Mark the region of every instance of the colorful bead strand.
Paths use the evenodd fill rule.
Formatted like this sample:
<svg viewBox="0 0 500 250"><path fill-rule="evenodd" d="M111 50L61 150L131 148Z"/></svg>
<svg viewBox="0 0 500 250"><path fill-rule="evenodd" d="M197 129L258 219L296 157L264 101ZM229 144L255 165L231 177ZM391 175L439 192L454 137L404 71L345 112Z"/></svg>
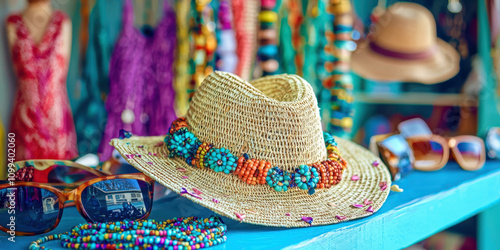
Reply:
<svg viewBox="0 0 500 250"><path fill-rule="evenodd" d="M208 25L211 23L213 12L210 6L211 0L200 0L198 1L193 1L192 5L194 10L191 31L191 40L194 46L191 64L191 74L190 87L188 90L191 99L194 94L196 87L200 85L206 76L213 72L213 68L208 65L208 64L212 59L217 46L217 41L214 33L215 31L213 25Z"/></svg>
<svg viewBox="0 0 500 250"><path fill-rule="evenodd" d="M304 58L304 43L305 39L301 34L301 28L304 21L303 8L302 4L302 0L289 0L288 3L289 12L288 23L291 29L292 36L291 39L292 46L295 52L294 60L295 68L295 74L300 75L298 76L303 76Z"/></svg>
<svg viewBox="0 0 500 250"><path fill-rule="evenodd" d="M127 220L118 222L100 223L87 223L76 226L69 232L64 234L58 234L46 236L35 241L30 244L29 250L37 250L46 249L42 244L48 241L59 239L61 240L61 244L64 248L81 249L172 249L197 249L210 247L224 243L228 239L225 235L227 228L220 217L213 216L208 218L199 218L195 217L181 218L175 218L160 222L153 220L129 221Z"/></svg>
<svg viewBox="0 0 500 250"><path fill-rule="evenodd" d="M236 67L236 74L245 80L249 81L251 77L252 66L254 61L254 56L256 52L256 48L255 43L257 36L256 22L258 13L258 1L238 0L232 0L232 8L234 21L234 27L236 38L238 63Z"/></svg>
<svg viewBox="0 0 500 250"><path fill-rule="evenodd" d="M279 67L278 58L277 36L276 23L278 19L278 14L274 10L276 4L276 0L261 0L261 9L259 15L260 26L259 33L259 48L257 53L260 63L260 67L262 71L263 76L272 75L277 74Z"/></svg>
<svg viewBox="0 0 500 250"><path fill-rule="evenodd" d="M178 116L182 116L186 114L189 102L189 95L187 91L190 87L189 64L190 53L189 38L189 12L191 4L191 0L183 0L181 1L176 1L176 11L177 27L176 31L177 33L177 44L175 68L175 85L174 85L176 93L176 112Z"/></svg>
<svg viewBox="0 0 500 250"><path fill-rule="evenodd" d="M352 40L351 34L353 29L353 18L351 12L350 0L330 0L330 4L328 9L329 13L335 16L334 21L334 34L333 53L337 60L333 64L333 73L330 80L331 86L330 90L331 98L331 106L329 131L340 136L348 136L351 131L352 125L353 108L352 107L353 97L352 92L353 88L349 65L351 52L355 49L355 44Z"/></svg>
<svg viewBox="0 0 500 250"><path fill-rule="evenodd" d="M246 154L238 157L225 148L217 148L206 142L202 142L193 134L189 131L189 127L185 118L182 117L173 122L169 130L169 134L164 139L165 145L170 152L169 157L179 156L185 159L189 165L200 168L209 168L216 172L222 172L226 174L233 174L243 181L250 185L267 184L276 191L283 192L293 187L298 187L304 190L308 190L309 194L314 194L316 188L328 188L340 182L343 170L347 167L346 161L340 156L338 146L335 140L330 134L326 133L323 135L327 152L328 160L309 165L300 165L293 174L283 170L276 166L274 168L270 162L264 160L252 159Z"/></svg>
<svg viewBox="0 0 500 250"><path fill-rule="evenodd" d="M216 52L216 69L226 72L235 73L236 67L238 60L236 53L236 46L235 33L232 27L233 17L231 11L231 2L227 0L221 0L220 3L218 16L219 18L219 23L220 37Z"/></svg>
<svg viewBox="0 0 500 250"><path fill-rule="evenodd" d="M330 11L329 13L330 0L327 0L326 3L324 16L319 16L323 18L323 24L319 26L318 32L324 33L318 37L320 37L320 42L319 46L322 47L317 65L317 78L321 83L321 87L318 94L318 99L320 103L320 107L322 111L321 115L323 119L325 127L329 128L331 111L331 100L332 98L330 90L333 86L332 78L334 67L335 58L333 45L335 38L333 25L335 17Z"/></svg>

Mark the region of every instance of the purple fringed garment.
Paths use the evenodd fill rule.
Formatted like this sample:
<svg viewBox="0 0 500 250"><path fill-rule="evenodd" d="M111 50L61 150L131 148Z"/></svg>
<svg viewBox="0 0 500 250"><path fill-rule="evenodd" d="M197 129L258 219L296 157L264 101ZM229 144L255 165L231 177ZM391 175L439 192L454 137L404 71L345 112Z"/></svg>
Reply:
<svg viewBox="0 0 500 250"><path fill-rule="evenodd" d="M166 133L172 121L176 119L174 108L175 93L173 87L173 67L176 44L176 21L175 14L165 0L164 5L164 16L155 29L143 33L134 26L132 1L127 0L123 9L123 29L115 47L110 62L110 92L105 104L108 115L108 119L103 139L100 146L101 160L107 160L111 155L113 147L109 145L110 140L118 137L120 128L130 131L135 135L161 135Z"/></svg>

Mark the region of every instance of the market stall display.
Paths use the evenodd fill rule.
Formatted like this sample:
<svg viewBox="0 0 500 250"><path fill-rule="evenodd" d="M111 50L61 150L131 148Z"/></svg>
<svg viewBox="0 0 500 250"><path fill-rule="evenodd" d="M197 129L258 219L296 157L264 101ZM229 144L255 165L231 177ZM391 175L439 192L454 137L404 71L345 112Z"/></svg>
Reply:
<svg viewBox="0 0 500 250"><path fill-rule="evenodd" d="M6 22L5 52L0 57L0 114L6 130L0 128L2 173L8 173L0 188L0 240L13 249L79 248L84 249L157 249L324 248L401 249L411 246L437 249L463 243L461 248L498 249L500 244L494 236L500 232L498 182L500 103L498 95L498 0L383 1L323 0L105 0L57 1L47 0L0 1L0 14ZM456 223L459 236L450 241L448 230L434 234Z"/></svg>

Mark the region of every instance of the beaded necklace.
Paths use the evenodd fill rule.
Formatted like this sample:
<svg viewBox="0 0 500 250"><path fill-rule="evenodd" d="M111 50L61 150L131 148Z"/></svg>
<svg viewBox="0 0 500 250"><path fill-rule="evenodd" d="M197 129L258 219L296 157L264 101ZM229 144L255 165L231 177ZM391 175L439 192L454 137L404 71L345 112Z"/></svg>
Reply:
<svg viewBox="0 0 500 250"><path fill-rule="evenodd" d="M217 172L236 175L240 179L250 185L262 184L266 184L278 192L283 192L293 187L297 187L303 190L307 190L310 195L314 194L316 188L328 188L339 183L341 180L343 171L347 166L346 161L340 156L336 141L330 134L324 133L325 146L327 150L328 160L307 165L300 165L292 172L286 171L277 166L273 167L271 163L264 160L250 159L247 154L237 157L231 153L228 149L214 147L211 143L201 141L192 133L188 130L187 118L182 117L173 122L169 130L169 134L164 139L165 144L170 153L169 157L179 156L185 159L185 162L191 166L199 168L209 168Z"/></svg>
<svg viewBox="0 0 500 250"><path fill-rule="evenodd" d="M351 42L351 34L353 27L353 18L351 12L350 0L343 0L335 1L331 0L327 12L334 17L334 34L329 34L333 43L331 48L331 54L335 56L336 60L330 65L329 65L332 75L326 86L330 91L331 98L330 117L330 123L329 130L340 136L348 136L351 131L353 111L352 104L353 100L352 91L353 90L352 79L350 75L350 68L349 64L351 52L355 49L353 40Z"/></svg>
<svg viewBox="0 0 500 250"><path fill-rule="evenodd" d="M175 218L160 222L153 220L147 220L133 221L127 220L118 222L100 223L88 223L76 225L69 233L49 235L32 242L29 247L29 250L38 250L47 249L40 244L48 241L60 239L63 248L83 249L161 249L165 248L172 249L193 249L206 248L224 243L227 239L226 233L227 228L220 217L214 216L207 218L187 217L189 218Z"/></svg>
<svg viewBox="0 0 500 250"><path fill-rule="evenodd" d="M194 42L194 46L191 65L192 71L190 86L188 92L191 99L194 94L196 87L200 85L206 76L213 72L213 67L207 67L209 62L212 60L217 44L216 38L214 34L215 28L213 24L210 20L211 15L213 14L210 5L211 0L201 0L199 1L193 1L194 9L193 25L191 29L192 42Z"/></svg>
<svg viewBox="0 0 500 250"><path fill-rule="evenodd" d="M259 15L260 27L258 35L259 37L259 48L257 54L260 61L260 67L262 70L263 76L278 74L279 64L277 59L278 53L277 40L277 36L276 23L278 19L278 14L274 10L276 4L276 0L261 0L261 9Z"/></svg>
<svg viewBox="0 0 500 250"><path fill-rule="evenodd" d="M189 96L187 90L190 89L189 72L189 55L190 51L189 40L189 29L188 20L191 2L190 0L185 0L176 2L177 46L176 54L175 71L176 108L176 113L180 116L185 115L187 111L189 102Z"/></svg>
<svg viewBox="0 0 500 250"><path fill-rule="evenodd" d="M221 0L220 3L218 17L219 15L220 37L220 43L217 47L216 54L216 69L219 70L232 73L235 73L236 66L238 59L236 55L236 43L234 30L232 28L232 23L233 19L231 11L231 4L229 0Z"/></svg>
<svg viewBox="0 0 500 250"><path fill-rule="evenodd" d="M321 81L320 77L324 70L322 62L321 62L324 58L324 54L323 49L325 37L324 36L324 32L326 20L325 9L325 1L312 0L307 2L307 6L304 18L304 22L303 26L305 27L306 31L304 46L304 54L308 56L304 56L303 78L311 84L318 99L318 103L322 104L320 93L322 89Z"/></svg>
<svg viewBox="0 0 500 250"><path fill-rule="evenodd" d="M329 120L331 109L331 95L330 90L333 86L332 80L332 76L334 65L335 58L333 45L335 38L333 24L335 18L330 8L330 1L326 1L324 23L319 27L323 28L317 31L320 32L324 32L321 36L320 44L322 48L320 59L317 62L317 69L318 79L321 83L321 87L320 89L318 98L320 103L320 107L322 111L321 116L324 119L326 127L330 128L329 127Z"/></svg>
<svg viewBox="0 0 500 250"><path fill-rule="evenodd" d="M236 38L238 63L236 69L236 74L246 81L251 79L252 66L254 62L254 58L256 51L256 45L255 41L257 38L257 24L256 20L258 9L258 1L238 0L231 0L234 21L233 22Z"/></svg>
<svg viewBox="0 0 500 250"><path fill-rule="evenodd" d="M288 19L288 23L291 29L292 37L291 43L293 48L295 52L294 60L295 68L295 74L300 75L298 76L303 76L304 55L303 52L304 48L303 47L304 37L301 36L301 28L304 21L304 16L302 10L303 9L302 4L302 0L292 0L288 2L289 14Z"/></svg>

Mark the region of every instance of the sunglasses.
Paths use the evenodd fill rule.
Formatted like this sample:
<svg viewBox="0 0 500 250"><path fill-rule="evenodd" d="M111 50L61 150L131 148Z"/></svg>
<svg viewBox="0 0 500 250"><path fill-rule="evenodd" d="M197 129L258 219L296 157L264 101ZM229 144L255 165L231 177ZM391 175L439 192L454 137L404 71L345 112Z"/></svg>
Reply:
<svg viewBox="0 0 500 250"><path fill-rule="evenodd" d="M16 235L34 235L48 232L56 228L60 221L64 208L70 205L69 201L74 201L79 212L88 222L97 223L113 222L125 220L138 220L147 218L151 211L153 199L154 181L149 177L139 173L135 174L129 174L106 176L99 177L88 181L71 191L66 192L56 188L56 184L47 184L31 182L25 182L5 183L0 185L0 230L8 232L13 224L11 219L14 218L15 231Z"/></svg>
<svg viewBox="0 0 500 250"><path fill-rule="evenodd" d="M382 135L375 135L370 138L370 150L374 153L379 156L389 169L393 180L398 180L402 177L406 176L413 170L412 166L415 160L412 150L409 145L405 138L399 134L386 134Z"/></svg>
<svg viewBox="0 0 500 250"><path fill-rule="evenodd" d="M500 128L496 127L498 128L491 128L487 134L485 141L487 152L488 157L492 159L500 159Z"/></svg>
<svg viewBox="0 0 500 250"><path fill-rule="evenodd" d="M485 162L485 147L482 139L475 136L465 135L447 138L432 134L423 120L419 119L413 119L401 123L398 128L402 134L375 135L370 140L370 148L374 153L378 154L388 167L394 180L398 179L415 169L422 171L435 171L444 167L451 156L455 159L462 169L470 171L481 169Z"/></svg>

